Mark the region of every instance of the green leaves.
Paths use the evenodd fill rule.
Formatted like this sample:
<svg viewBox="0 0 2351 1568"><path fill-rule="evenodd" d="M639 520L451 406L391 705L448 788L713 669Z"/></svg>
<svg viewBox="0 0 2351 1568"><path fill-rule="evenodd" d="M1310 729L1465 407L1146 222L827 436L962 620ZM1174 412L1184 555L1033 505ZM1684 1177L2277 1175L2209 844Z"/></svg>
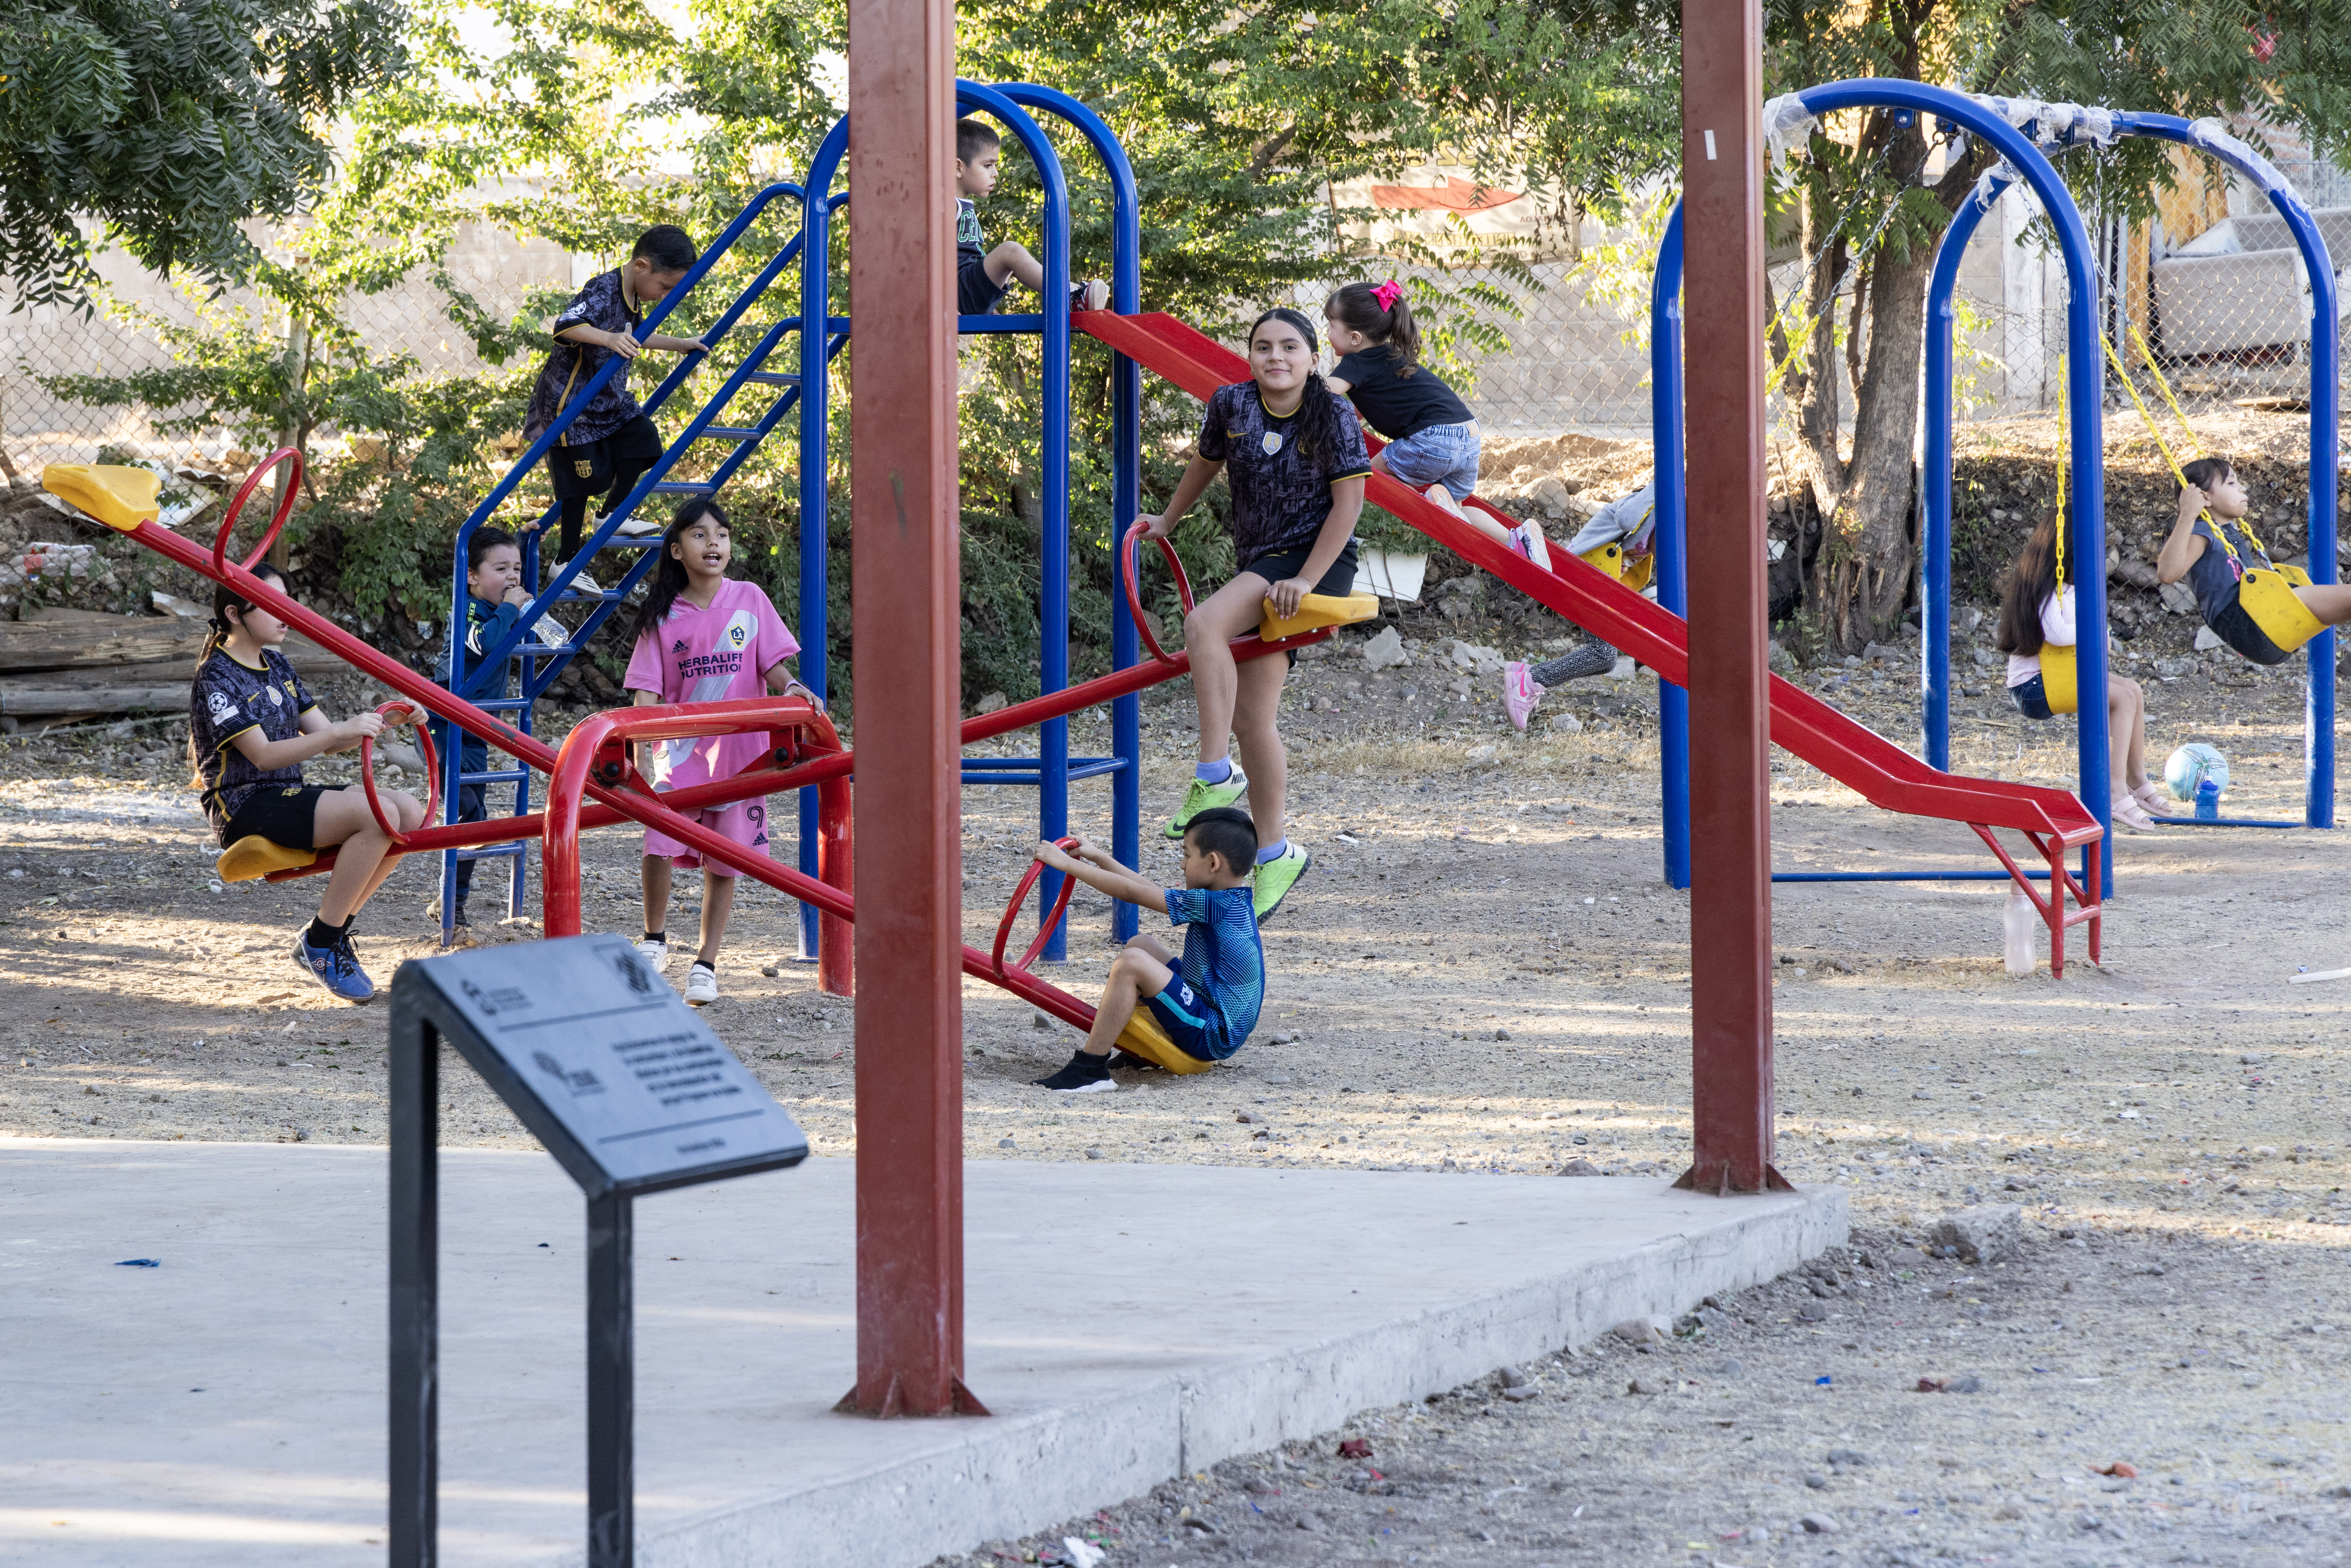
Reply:
<svg viewBox="0 0 2351 1568"><path fill-rule="evenodd" d="M322 119L401 67L401 8L390 0L352 0L325 7L308 0L54 0L0 18L0 273L23 303L88 307L90 243L78 220L93 220L102 240L120 245L152 271L189 267L214 283L244 278L256 255L237 225L255 216L287 217L320 184L330 163Z"/></svg>

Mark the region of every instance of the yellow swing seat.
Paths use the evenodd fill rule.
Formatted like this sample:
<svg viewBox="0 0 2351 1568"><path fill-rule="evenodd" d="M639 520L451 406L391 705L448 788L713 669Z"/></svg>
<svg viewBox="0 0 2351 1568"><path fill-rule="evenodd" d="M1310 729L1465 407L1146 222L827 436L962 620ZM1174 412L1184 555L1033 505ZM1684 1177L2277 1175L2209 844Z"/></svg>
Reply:
<svg viewBox="0 0 2351 1568"><path fill-rule="evenodd" d="M1327 626L1352 623L1372 619L1379 613L1377 595L1364 592L1343 596L1311 594L1302 596L1295 614L1285 619L1276 615L1269 600L1262 611L1259 634L1262 642L1273 642Z"/></svg>
<svg viewBox="0 0 2351 1568"><path fill-rule="evenodd" d="M2047 706L2055 714L2073 714L2078 711L2078 681L2075 646L2044 643L2038 657Z"/></svg>
<svg viewBox="0 0 2351 1568"><path fill-rule="evenodd" d="M2294 591L2295 586L2311 583L2308 574L2298 567L2246 569L2239 588L2239 603L2260 630L2279 649L2289 653L2300 649L2326 627Z"/></svg>
<svg viewBox="0 0 2351 1568"><path fill-rule="evenodd" d="M286 847L259 835L247 835L228 847L216 860L216 873L225 883L260 879L275 872L308 866L318 859L315 851Z"/></svg>
<svg viewBox="0 0 2351 1568"><path fill-rule="evenodd" d="M1139 1006L1115 1042L1119 1047L1171 1072L1187 1074L1206 1071L1216 1063L1192 1056L1176 1045L1146 1009Z"/></svg>
<svg viewBox="0 0 2351 1568"><path fill-rule="evenodd" d="M1636 592L1645 591L1652 580L1655 566L1654 551L1629 558L1623 549L1621 541L1613 541L1582 553L1580 559Z"/></svg>
<svg viewBox="0 0 2351 1568"><path fill-rule="evenodd" d="M43 487L110 527L127 532L159 517L160 476L149 469L127 465L64 464L48 464L42 470Z"/></svg>

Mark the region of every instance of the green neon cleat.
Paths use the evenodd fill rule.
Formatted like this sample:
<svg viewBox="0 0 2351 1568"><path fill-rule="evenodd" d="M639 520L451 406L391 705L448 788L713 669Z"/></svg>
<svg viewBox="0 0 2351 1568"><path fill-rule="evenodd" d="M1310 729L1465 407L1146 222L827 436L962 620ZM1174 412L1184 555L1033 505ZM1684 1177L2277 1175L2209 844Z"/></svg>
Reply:
<svg viewBox="0 0 2351 1568"><path fill-rule="evenodd" d="M1304 872L1312 864L1311 855L1292 842L1274 860L1259 864L1255 870L1254 901L1256 917L1260 923L1274 915Z"/></svg>
<svg viewBox="0 0 2351 1568"><path fill-rule="evenodd" d="M1212 785L1196 779L1192 780L1177 812L1164 830L1165 838L1180 841L1192 819L1204 810L1232 805L1247 794L1248 779L1237 765L1226 782Z"/></svg>

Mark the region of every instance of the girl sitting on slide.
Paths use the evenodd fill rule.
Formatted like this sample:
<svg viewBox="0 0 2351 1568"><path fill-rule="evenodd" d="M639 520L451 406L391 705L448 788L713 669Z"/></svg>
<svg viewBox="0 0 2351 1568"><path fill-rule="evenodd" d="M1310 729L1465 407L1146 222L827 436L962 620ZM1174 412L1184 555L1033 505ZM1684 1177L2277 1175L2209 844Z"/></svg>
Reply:
<svg viewBox="0 0 2351 1568"><path fill-rule="evenodd" d="M296 850L340 849L316 917L294 945L293 959L336 997L361 1005L373 998L374 986L359 966L350 937L354 915L387 878L401 858L374 818L360 784L337 789L305 784L300 764L312 757L350 749L383 731L386 720L373 710L331 724L280 650L287 624L223 583L214 592L211 636L198 660L191 696L191 762L204 809L224 849L253 835ZM405 791L385 790L378 798L402 834L423 826L423 806ZM273 566L262 565L255 575L282 589L285 580Z"/></svg>
<svg viewBox="0 0 2351 1568"><path fill-rule="evenodd" d="M1479 531L1549 570L1549 551L1538 524L1531 520L1509 529L1482 513L1468 512L1461 504L1475 492L1482 445L1480 427L1462 400L1443 381L1419 363L1420 339L1403 286L1392 278L1377 285L1357 282L1342 287L1325 304L1325 323L1332 350L1341 356L1327 383L1332 392L1350 398L1359 414L1389 443L1371 462L1374 468L1405 482Z"/></svg>
<svg viewBox="0 0 2351 1568"><path fill-rule="evenodd" d="M1319 344L1304 314L1276 308L1253 322L1247 343L1252 381L1219 387L1208 400L1193 457L1163 515L1142 517L1148 538L1167 538L1218 473L1229 467L1230 526L1239 567L1234 579L1194 608L1185 628L1200 722L1196 776L1165 834L1178 840L1199 811L1233 805L1245 792L1259 833L1253 909L1260 922L1272 915L1311 860L1285 839L1286 755L1275 723L1288 662L1269 657L1238 665L1228 642L1259 625L1266 604L1290 617L1308 593L1343 597L1353 591L1357 556L1353 537L1371 466L1356 414L1315 371ZM1246 773L1228 758L1236 734Z"/></svg>
<svg viewBox="0 0 2351 1568"><path fill-rule="evenodd" d="M2008 655L2007 689L2012 703L2028 719L2043 720L2053 717L2040 660L2044 647L2072 648L2077 641L2074 586L2060 578L2057 556L2058 530L2070 521L2063 511L2037 527L2013 564L2002 594L1996 646ZM2115 778L2112 821L2139 831L2157 827L2149 813L2168 809L2145 770L2145 696L2137 682L2110 673L2107 678L2110 758Z"/></svg>
<svg viewBox="0 0 2351 1568"><path fill-rule="evenodd" d="M2265 551L2242 523L2249 507L2249 493L2227 458L2214 455L2190 461L2181 470L2187 481L2180 493L2177 520L2157 556L2157 575L2163 584L2188 580L2205 623L2228 645L2252 663L2273 666L2292 656L2292 650L2279 648L2239 601L2245 570L2273 568ZM2325 626L2351 622L2351 586L2304 583L2293 587L2294 595Z"/></svg>

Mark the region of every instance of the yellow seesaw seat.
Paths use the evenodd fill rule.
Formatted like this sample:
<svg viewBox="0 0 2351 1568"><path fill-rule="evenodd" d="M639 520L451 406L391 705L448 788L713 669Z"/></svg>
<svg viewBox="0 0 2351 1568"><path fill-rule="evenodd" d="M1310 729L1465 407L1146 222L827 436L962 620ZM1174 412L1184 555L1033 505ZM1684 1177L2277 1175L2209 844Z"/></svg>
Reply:
<svg viewBox="0 0 2351 1568"><path fill-rule="evenodd" d="M1582 554L1580 559L1636 592L1646 591L1654 575L1655 557L1652 552L1627 559L1620 541L1612 541Z"/></svg>
<svg viewBox="0 0 2351 1568"><path fill-rule="evenodd" d="M289 848L257 835L248 835L230 846L216 859L216 873L225 883L260 879L274 872L309 866L317 859L315 851Z"/></svg>
<svg viewBox="0 0 2351 1568"><path fill-rule="evenodd" d="M150 469L125 465L49 464L42 471L43 487L110 527L126 532L158 517L161 476Z"/></svg>
<svg viewBox="0 0 2351 1568"><path fill-rule="evenodd" d="M1139 1007L1117 1040L1117 1046L1174 1073L1187 1074L1206 1071L1216 1064L1212 1061L1196 1058L1181 1050L1169 1039L1146 1009Z"/></svg>
<svg viewBox="0 0 2351 1568"><path fill-rule="evenodd" d="M1370 592L1344 596L1304 595L1295 614L1286 619L1275 615L1269 601L1262 612L1259 633L1262 642L1273 642L1322 627L1364 622L1378 615L1378 598Z"/></svg>

